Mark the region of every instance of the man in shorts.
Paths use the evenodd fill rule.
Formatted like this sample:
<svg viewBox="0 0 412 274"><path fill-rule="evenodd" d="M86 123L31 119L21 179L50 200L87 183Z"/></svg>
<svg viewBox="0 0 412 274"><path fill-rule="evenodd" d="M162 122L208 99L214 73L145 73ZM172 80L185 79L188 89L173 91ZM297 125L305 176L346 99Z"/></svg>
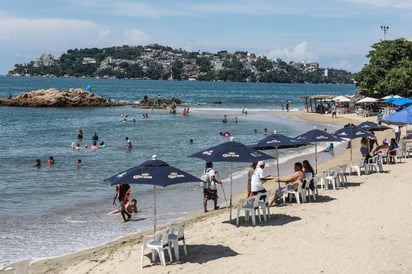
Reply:
<svg viewBox="0 0 412 274"><path fill-rule="evenodd" d="M215 170L213 168L213 163L211 162L207 162L206 164L205 171L207 172L209 179L210 184L209 184L207 188L204 188L204 197L203 201L204 213L209 212L207 209L207 201L209 200L213 200L214 204L214 209L216 210L220 208L217 205L218 196L217 193L217 189L216 184L221 184L222 182L223 181L217 179Z"/></svg>

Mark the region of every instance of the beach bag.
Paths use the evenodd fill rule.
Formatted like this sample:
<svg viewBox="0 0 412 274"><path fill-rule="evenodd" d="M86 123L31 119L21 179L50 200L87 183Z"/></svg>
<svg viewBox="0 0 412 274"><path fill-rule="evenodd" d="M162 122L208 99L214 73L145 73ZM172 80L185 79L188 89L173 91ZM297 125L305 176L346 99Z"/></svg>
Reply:
<svg viewBox="0 0 412 274"><path fill-rule="evenodd" d="M203 174L202 174L200 178L203 181L200 183L200 187L201 186L206 189L210 188L211 183L209 175L209 170L210 172L211 168L209 168L205 170Z"/></svg>

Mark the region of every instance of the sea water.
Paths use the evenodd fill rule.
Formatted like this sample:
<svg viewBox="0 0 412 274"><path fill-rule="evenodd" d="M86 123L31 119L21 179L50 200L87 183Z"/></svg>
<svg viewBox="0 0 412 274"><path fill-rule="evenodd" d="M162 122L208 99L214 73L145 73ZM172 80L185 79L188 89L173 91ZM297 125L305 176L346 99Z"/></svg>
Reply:
<svg viewBox="0 0 412 274"><path fill-rule="evenodd" d="M146 95L150 98L178 98L183 101L176 115L171 115L168 110L140 108L131 106L92 108L46 108L0 107L0 265L25 258L37 259L62 255L103 244L125 235L150 229L154 222L153 187L148 185L131 185L132 191L131 197L138 200L138 213L129 223L123 223L121 217L106 214L119 206L112 204L116 189L103 180L116 173L151 159L156 154L157 158L199 177L204 169L204 161L187 156L226 141L219 133L229 131L236 141L246 144L250 144L263 138L265 129L293 137L313 128L314 124L288 116L281 106L289 99L291 111L303 109L304 101L299 96L317 94L350 95L356 91L353 85L325 85L236 83L177 81L140 81L136 80L24 78L0 77L0 97L16 96L22 92L52 88L65 89L91 86L93 93L115 101L138 102ZM188 183L157 189L157 223L161 225L186 216L192 212L202 210L202 189L198 183ZM225 195L229 196L229 179L231 172L235 179L244 175L248 163L231 164L218 162L214 164L224 182ZM280 150L280 161L313 152L313 145L304 148ZM105 147L95 151L90 149L94 132L106 143ZM244 191L246 182L233 184L233 192ZM79 141L75 136L79 129L83 129L84 139ZM72 142L80 143L82 149L78 151L71 149ZM43 165L39 168L33 167L35 159L41 159ZM133 144L132 150L127 149L126 136L130 138ZM274 160L265 171L275 173ZM55 165L47 166L49 155L54 157ZM219 188L219 203L225 202L224 195ZM190 108L190 115L182 115L182 108ZM228 115L228 123L221 123L223 115ZM75 162L82 159L82 167L78 168ZM330 130L336 129L336 125L327 125ZM265 151L272 156L274 151ZM129 117L124 121L125 113ZM149 118L142 118L147 113Z"/></svg>

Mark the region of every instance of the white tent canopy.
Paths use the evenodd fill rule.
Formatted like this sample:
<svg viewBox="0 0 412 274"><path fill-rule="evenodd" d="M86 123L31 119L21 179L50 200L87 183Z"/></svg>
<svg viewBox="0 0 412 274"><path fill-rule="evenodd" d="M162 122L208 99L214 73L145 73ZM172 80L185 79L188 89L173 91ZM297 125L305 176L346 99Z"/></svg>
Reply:
<svg viewBox="0 0 412 274"><path fill-rule="evenodd" d="M370 97L366 97L362 99L361 98L358 102L357 100L358 105L360 103L374 103L378 101L378 99Z"/></svg>
<svg viewBox="0 0 412 274"><path fill-rule="evenodd" d="M332 99L332 101L339 102L350 102L350 98L340 95L342 96L337 96Z"/></svg>
<svg viewBox="0 0 412 274"><path fill-rule="evenodd" d="M383 100L389 99L392 98L402 98L402 96L396 95L387 95L387 96L380 98Z"/></svg>

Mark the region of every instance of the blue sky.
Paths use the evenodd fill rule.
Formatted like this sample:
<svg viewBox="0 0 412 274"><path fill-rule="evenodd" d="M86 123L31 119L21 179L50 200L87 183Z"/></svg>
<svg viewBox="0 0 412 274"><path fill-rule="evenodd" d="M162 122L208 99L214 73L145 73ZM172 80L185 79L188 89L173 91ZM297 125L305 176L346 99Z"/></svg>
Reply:
<svg viewBox="0 0 412 274"><path fill-rule="evenodd" d="M237 50L248 51L274 59L279 58L285 61L306 62L319 62L322 67L345 69L354 72L358 72L367 61L366 56L372 45L385 37L380 26L390 26L385 39L412 38L412 0L275 0L271 1L261 0L248 1L240 0L184 0L180 1L158 0L40 0L33 1L20 0L2 0L0 8L0 75L5 74L16 65L34 60L43 53L49 53L57 57L69 49L95 47L99 48L122 45L146 45L152 43L193 51L203 51L216 52L223 49L232 52Z"/></svg>

